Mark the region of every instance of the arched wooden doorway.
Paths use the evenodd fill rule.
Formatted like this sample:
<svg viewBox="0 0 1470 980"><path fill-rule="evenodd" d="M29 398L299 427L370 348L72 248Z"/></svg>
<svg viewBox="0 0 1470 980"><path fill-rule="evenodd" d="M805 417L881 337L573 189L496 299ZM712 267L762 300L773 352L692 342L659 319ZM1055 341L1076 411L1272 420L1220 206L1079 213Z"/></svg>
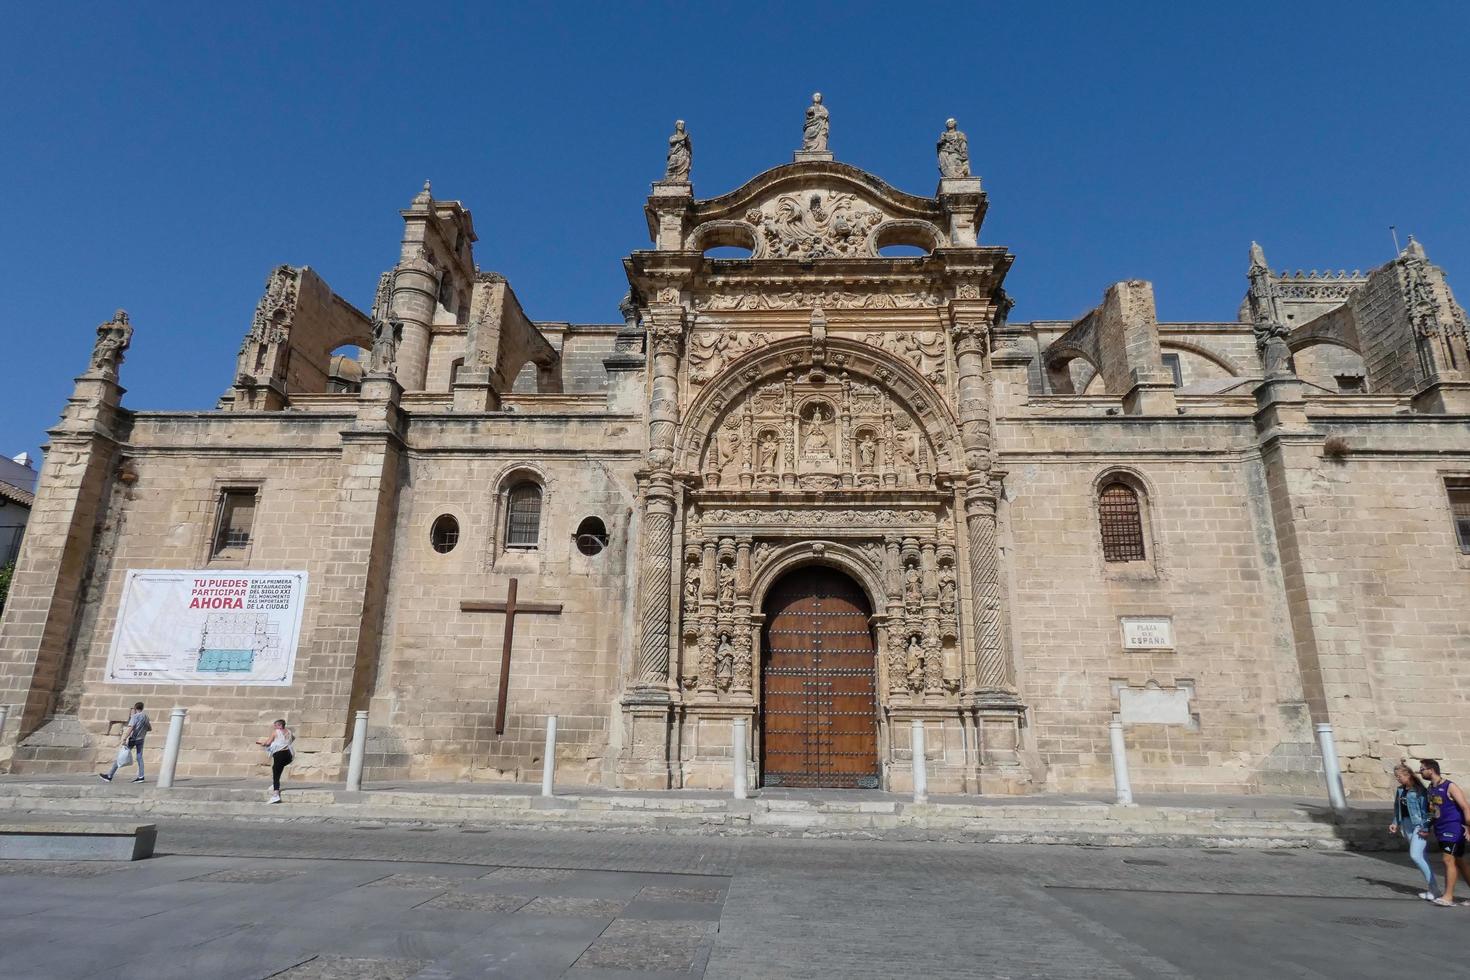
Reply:
<svg viewBox="0 0 1470 980"><path fill-rule="evenodd" d="M811 566L791 571L773 585L766 598L762 650L762 779L765 786L844 788L876 788L879 784L876 689L876 655L869 600L857 583L843 573L827 567Z"/></svg>

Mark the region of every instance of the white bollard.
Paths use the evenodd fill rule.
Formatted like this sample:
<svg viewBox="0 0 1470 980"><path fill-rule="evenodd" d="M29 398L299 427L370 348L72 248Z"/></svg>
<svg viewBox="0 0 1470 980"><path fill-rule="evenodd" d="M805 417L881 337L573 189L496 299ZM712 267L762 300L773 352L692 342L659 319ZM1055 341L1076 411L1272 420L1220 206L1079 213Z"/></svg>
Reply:
<svg viewBox="0 0 1470 980"><path fill-rule="evenodd" d="M159 774L156 785L160 788L170 788L173 784L187 710L182 707L174 707L171 712L170 726L167 735Z"/></svg>
<svg viewBox="0 0 1470 980"><path fill-rule="evenodd" d="M927 803L927 764L925 748L925 736L923 722L918 719L913 719L911 727L913 787L913 802L918 803Z"/></svg>
<svg viewBox="0 0 1470 980"><path fill-rule="evenodd" d="M8 715L8 705L0 704L0 743L3 743L3 737Z"/></svg>
<svg viewBox="0 0 1470 980"><path fill-rule="evenodd" d="M1116 804L1122 806L1134 806L1129 776L1125 742L1122 723L1115 719L1109 723L1110 742L1116 793Z"/></svg>
<svg viewBox="0 0 1470 980"><path fill-rule="evenodd" d="M1347 810L1347 803L1331 723L1317 723L1316 728L1330 803L1335 812L1343 812Z"/></svg>
<svg viewBox="0 0 1470 980"><path fill-rule="evenodd" d="M360 709L355 715L352 745L350 751L346 787L348 791L361 791L362 781L365 753L365 744L367 736L368 712Z"/></svg>
<svg viewBox="0 0 1470 980"><path fill-rule="evenodd" d="M545 797L553 797L553 786L555 763L555 750L557 726L557 719L555 715L548 716L543 763L541 795Z"/></svg>
<svg viewBox="0 0 1470 980"><path fill-rule="evenodd" d="M743 718L733 719L732 735L733 798L742 800L747 798L747 720Z"/></svg>

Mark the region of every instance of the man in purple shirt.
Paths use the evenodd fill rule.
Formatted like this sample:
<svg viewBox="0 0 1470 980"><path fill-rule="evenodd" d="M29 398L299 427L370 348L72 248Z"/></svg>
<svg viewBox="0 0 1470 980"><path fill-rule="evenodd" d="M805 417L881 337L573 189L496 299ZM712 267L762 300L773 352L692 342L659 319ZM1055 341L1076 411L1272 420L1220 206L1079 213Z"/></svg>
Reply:
<svg viewBox="0 0 1470 980"><path fill-rule="evenodd" d="M1442 776L1439 763L1433 759L1421 759L1420 775L1429 785L1427 793L1430 822L1430 828L1420 832L1440 848L1445 866L1446 886L1441 897L1434 900L1434 904L1442 906L1454 906L1454 888L1461 876L1470 881L1470 868L1465 859L1466 837L1466 816L1470 809L1470 804L1461 788ZM1469 900L1461 905L1470 906Z"/></svg>

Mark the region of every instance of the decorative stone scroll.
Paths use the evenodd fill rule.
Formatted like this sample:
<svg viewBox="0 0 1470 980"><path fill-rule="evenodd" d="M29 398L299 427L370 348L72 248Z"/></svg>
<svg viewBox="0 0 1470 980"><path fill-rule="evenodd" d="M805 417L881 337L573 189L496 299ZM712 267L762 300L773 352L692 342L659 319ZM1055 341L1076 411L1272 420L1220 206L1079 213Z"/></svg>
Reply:
<svg viewBox="0 0 1470 980"><path fill-rule="evenodd" d="M875 286L872 290L852 289L784 289L779 285L769 289L757 284L733 284L705 294L696 294L693 305L697 311L718 312L756 310L783 310L821 308L826 310L861 309L865 310L937 308L945 302L944 294L935 287L924 286L902 291L889 291Z"/></svg>
<svg viewBox="0 0 1470 980"><path fill-rule="evenodd" d="M852 192L814 191L782 195L762 207L748 210L744 220L755 230L754 258L788 258L811 259L835 257L872 257L878 253L868 234L885 219L881 212L864 204Z"/></svg>

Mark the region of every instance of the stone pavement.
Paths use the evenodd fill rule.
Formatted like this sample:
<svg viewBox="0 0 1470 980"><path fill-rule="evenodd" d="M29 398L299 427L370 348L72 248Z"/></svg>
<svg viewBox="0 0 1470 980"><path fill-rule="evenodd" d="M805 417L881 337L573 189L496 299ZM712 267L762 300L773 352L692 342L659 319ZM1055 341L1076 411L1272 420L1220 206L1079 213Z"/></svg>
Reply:
<svg viewBox="0 0 1470 980"><path fill-rule="evenodd" d="M1258 796L1140 795L1137 807L1116 807L1100 796L1067 795L1007 796L934 796L922 806L903 796L875 791L759 790L751 800L737 801L718 791L633 792L560 786L556 798L540 798L539 788L515 783L400 783L371 785L365 792L347 793L339 785L288 782L283 805L267 805L260 780L209 778L180 779L170 791L148 784L102 783L91 775L60 776L0 775L0 815L106 814L150 819L181 817L400 824L419 823L438 826L551 827L677 833L1019 843L1074 843L1131 846L1178 846L1371 848L1385 845L1379 829L1386 820L1386 804L1357 805L1345 816L1334 815L1323 800Z"/></svg>
<svg viewBox="0 0 1470 980"><path fill-rule="evenodd" d="M239 978L444 980L485 977L591 980L797 980L801 978L1176 978L1470 976L1460 957L1470 909L1439 909L1413 898L1417 875L1402 855L1317 851L1130 849L611 834L592 832L411 829L192 820L160 823L160 857L131 864L0 863L7 915L0 919L0 975L9 980Z"/></svg>

